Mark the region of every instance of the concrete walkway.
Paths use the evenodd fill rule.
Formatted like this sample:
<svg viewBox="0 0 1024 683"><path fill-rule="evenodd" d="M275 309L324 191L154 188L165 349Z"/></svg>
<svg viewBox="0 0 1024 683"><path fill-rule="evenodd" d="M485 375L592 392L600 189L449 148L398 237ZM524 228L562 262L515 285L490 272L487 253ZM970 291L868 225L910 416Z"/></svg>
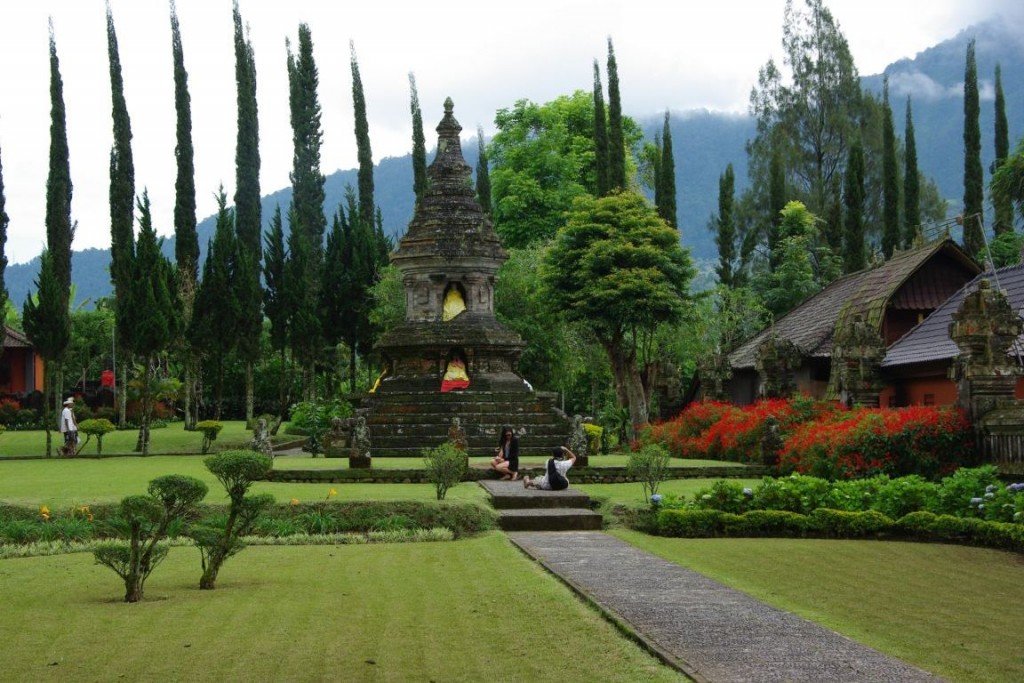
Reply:
<svg viewBox="0 0 1024 683"><path fill-rule="evenodd" d="M742 593L600 532L521 532L508 534L513 542L576 590L627 624L662 656L699 681L814 681L936 681L936 677L788 612L770 606Z"/></svg>

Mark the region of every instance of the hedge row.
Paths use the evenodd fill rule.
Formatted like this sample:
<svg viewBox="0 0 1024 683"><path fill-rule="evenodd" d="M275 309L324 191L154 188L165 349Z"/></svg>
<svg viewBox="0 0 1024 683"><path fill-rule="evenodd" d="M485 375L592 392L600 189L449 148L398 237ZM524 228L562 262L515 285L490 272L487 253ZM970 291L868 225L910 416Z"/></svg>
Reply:
<svg viewBox="0 0 1024 683"><path fill-rule="evenodd" d="M792 512L772 510L753 510L740 515L714 510L662 510L641 523L642 530L669 537L704 538L727 537L780 537L848 539L899 539L956 543L1024 552L1024 525L934 514L929 512L914 512L895 520L877 511L852 512L820 508L806 515Z"/></svg>

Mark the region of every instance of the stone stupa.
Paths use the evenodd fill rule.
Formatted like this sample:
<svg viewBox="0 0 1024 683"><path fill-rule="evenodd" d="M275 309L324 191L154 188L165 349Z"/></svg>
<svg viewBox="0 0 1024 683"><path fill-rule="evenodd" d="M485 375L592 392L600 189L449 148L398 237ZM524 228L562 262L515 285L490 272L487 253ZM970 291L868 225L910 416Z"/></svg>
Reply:
<svg viewBox="0 0 1024 683"><path fill-rule="evenodd" d="M500 323L494 315L494 290L498 270L507 257L491 221L478 202L472 182L472 170L463 157L459 135L462 128L454 117L451 98L444 101L445 115L436 130L439 136L436 157L427 172L429 184L391 261L401 273L406 299L406 319L386 334L376 346L384 361L385 373L374 392L362 402L371 434L372 454L376 457L419 455L420 451L445 441L453 417L459 417L465 429L470 455L490 455L496 450L499 431L506 424L517 429L522 452L546 452L565 443L570 428L566 417L553 407L554 395L536 392L515 370L524 345L520 336Z"/></svg>

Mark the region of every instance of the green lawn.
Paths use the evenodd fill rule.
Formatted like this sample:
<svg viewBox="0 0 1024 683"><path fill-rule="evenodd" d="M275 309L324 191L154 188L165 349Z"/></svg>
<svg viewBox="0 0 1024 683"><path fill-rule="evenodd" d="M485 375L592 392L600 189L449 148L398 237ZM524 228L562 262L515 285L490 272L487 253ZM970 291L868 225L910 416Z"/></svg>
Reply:
<svg viewBox="0 0 1024 683"><path fill-rule="evenodd" d="M175 422L163 428L152 430L150 452L154 454L197 454L201 451L202 435L198 432L186 432L182 422ZM12 456L45 456L45 431L10 431L0 434L0 458ZM252 437L251 432L245 429L245 421L225 421L214 447L221 449L239 447L248 443ZM133 429L112 432L103 438L103 454L133 454L139 432ZM84 448L83 455L91 455L96 453L96 441L94 437ZM61 434L55 430L52 434L54 449L63 443ZM85 435L80 435L81 440L85 440Z"/></svg>
<svg viewBox="0 0 1024 683"><path fill-rule="evenodd" d="M606 499L611 504L645 505L641 483L601 484L579 484L574 487L582 490L594 498ZM669 480L661 483L659 493L663 495L691 496L698 490L712 485L717 479L699 478ZM729 479L739 485L753 487L760 483L761 479ZM569 477L571 482L572 474L570 469Z"/></svg>
<svg viewBox="0 0 1024 683"><path fill-rule="evenodd" d="M1024 557L1007 552L958 546L890 542L775 539L672 539L655 537L629 531L615 531L617 536L664 558L700 572L776 606L794 612L869 645L952 680L977 681L1024 681L1024 653L1019 640L1024 631Z"/></svg>
<svg viewBox="0 0 1024 683"><path fill-rule="evenodd" d="M454 542L321 547L252 547L226 565L215 592L196 589L200 567L195 549L177 548L146 584L146 601L131 606L119 601L123 586L112 572L93 563L91 555L81 554L0 561L5 617L0 623L0 652L6 681L144 680L435 681L517 680L530 681L666 681L683 679L647 655L510 544L501 534Z"/></svg>
<svg viewBox="0 0 1024 683"><path fill-rule="evenodd" d="M221 502L225 500L223 488L203 465L203 458L192 456L153 456L148 458L126 457L98 459L57 459L0 461L0 501L21 504L45 504L56 509L82 504L117 501L130 493L143 493L150 479L165 474L183 474L199 477L211 487L206 502ZM288 502L292 497L307 502L323 499L332 487L339 493L333 500L435 500L434 487L429 484L339 484L317 483L273 483L261 482L253 487L254 492L273 493L279 502ZM475 483L463 482L448 492L447 499L457 501L485 501L485 492Z"/></svg>

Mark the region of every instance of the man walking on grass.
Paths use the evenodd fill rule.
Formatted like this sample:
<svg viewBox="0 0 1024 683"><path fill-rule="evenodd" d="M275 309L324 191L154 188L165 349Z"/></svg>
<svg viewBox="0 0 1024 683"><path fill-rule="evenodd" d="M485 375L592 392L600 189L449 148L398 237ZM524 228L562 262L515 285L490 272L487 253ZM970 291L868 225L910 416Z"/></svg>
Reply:
<svg viewBox="0 0 1024 683"><path fill-rule="evenodd" d="M60 430L64 437L64 455L75 455L78 441L78 427L72 410L74 402L73 398L70 397L64 401L60 421Z"/></svg>

